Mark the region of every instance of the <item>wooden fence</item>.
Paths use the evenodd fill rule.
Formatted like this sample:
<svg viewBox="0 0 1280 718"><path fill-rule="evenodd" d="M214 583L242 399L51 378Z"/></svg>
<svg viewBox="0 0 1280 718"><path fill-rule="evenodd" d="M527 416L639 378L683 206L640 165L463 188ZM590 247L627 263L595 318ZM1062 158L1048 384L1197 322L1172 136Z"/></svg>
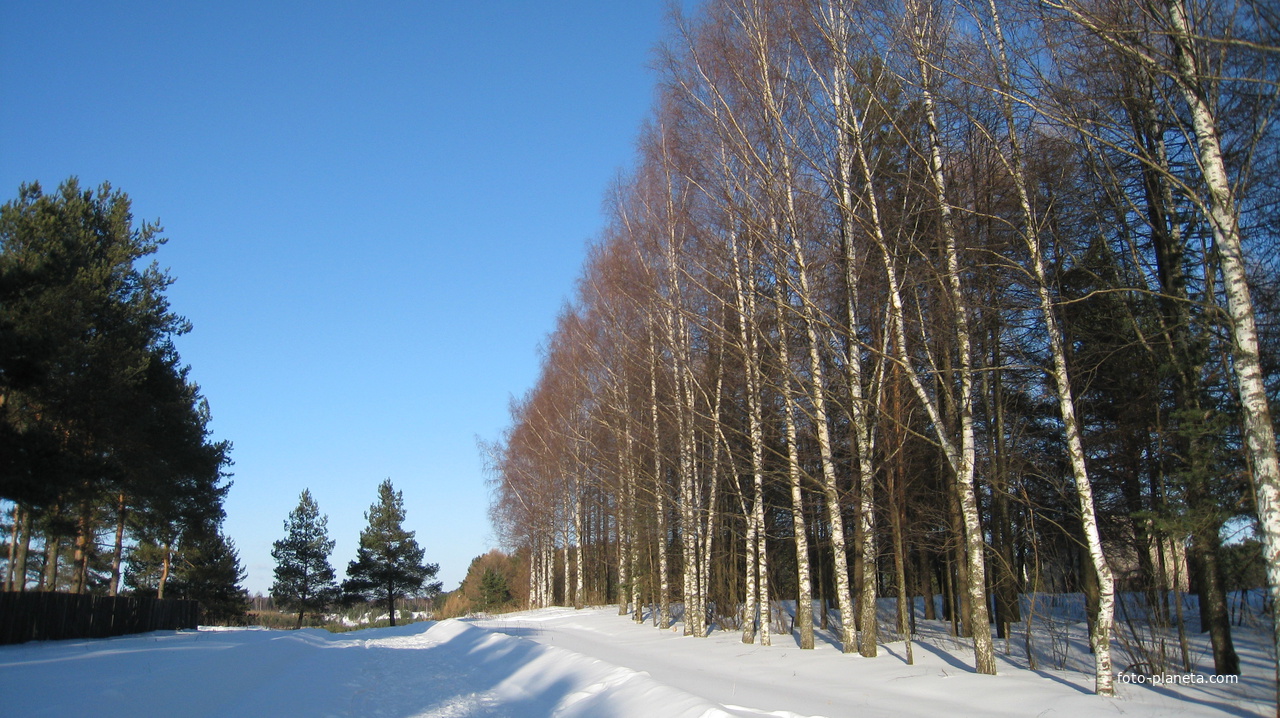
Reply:
<svg viewBox="0 0 1280 718"><path fill-rule="evenodd" d="M115 597L99 595L43 592L0 592L0 644L20 643L32 640L55 640L77 638L97 638L160 630L196 629L199 621L199 605L197 601L135 597Z"/></svg>

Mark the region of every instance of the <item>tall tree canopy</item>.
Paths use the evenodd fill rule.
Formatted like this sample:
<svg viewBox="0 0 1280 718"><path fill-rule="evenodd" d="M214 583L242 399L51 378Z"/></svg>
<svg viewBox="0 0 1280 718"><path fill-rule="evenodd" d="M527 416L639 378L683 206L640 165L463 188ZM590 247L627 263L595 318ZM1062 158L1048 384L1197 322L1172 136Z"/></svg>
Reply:
<svg viewBox="0 0 1280 718"><path fill-rule="evenodd" d="M170 555L180 535L189 529L207 530L221 521L230 443L211 440L208 407L175 350L172 339L190 330L187 321L172 311L164 293L173 281L155 262L144 263L165 242L157 223L134 223L129 196L104 184L95 190L83 189L74 177L47 195L37 182L20 187L17 199L0 206L0 498L12 502L13 531L5 586L24 591L33 569L39 572L38 587L51 591L65 585L78 592L96 587L116 592L127 528L134 539L155 543ZM110 576L90 569L98 564L98 534L116 528ZM64 542L73 541L72 571L58 576ZM42 567L29 552L34 538L45 542Z"/></svg>

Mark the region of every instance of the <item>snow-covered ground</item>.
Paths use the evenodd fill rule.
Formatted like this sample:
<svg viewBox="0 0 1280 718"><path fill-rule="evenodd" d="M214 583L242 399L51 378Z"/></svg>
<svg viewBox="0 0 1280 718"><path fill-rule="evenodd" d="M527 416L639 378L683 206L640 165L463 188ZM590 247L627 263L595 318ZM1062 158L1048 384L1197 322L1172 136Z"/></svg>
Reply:
<svg viewBox="0 0 1280 718"><path fill-rule="evenodd" d="M111 639L46 642L0 647L0 712L16 716L621 716L778 716L928 716L1241 716L1274 714L1273 662L1260 635L1237 636L1246 675L1238 685L1158 686L1120 685L1117 699L1092 696L1092 678L1076 669L1029 671L1013 651L1001 661L999 676L976 676L964 642L944 636L943 624L923 624L913 666L905 664L903 642L886 643L877 659L842 654L826 639L813 651L800 651L791 636L775 636L772 648L742 644L735 632L717 632L702 640L633 623L613 608L576 610L559 608L462 621L453 620L339 634L322 631L217 630L159 632ZM1196 636L1195 649L1204 670L1203 640Z"/></svg>

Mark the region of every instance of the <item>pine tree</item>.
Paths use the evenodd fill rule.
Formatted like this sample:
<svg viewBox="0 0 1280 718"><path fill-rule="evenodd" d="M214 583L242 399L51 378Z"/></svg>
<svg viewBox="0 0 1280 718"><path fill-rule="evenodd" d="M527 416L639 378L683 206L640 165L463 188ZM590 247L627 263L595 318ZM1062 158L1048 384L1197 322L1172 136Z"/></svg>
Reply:
<svg viewBox="0 0 1280 718"><path fill-rule="evenodd" d="M290 514L284 525L286 537L273 543L272 557L278 562L274 572L275 581L269 593L280 607L298 611L297 627L301 629L306 612L317 614L337 599L338 593L334 570L328 560L336 542L328 538L326 516L320 514L318 506L307 489L300 496L299 504Z"/></svg>
<svg viewBox="0 0 1280 718"><path fill-rule="evenodd" d="M361 532L356 560L349 563L347 570L348 579L343 583L343 590L346 594L384 603L389 613L391 626L396 624L395 602L398 598L421 595L434 595L441 590L441 582L429 582L438 573L438 564L423 564L424 552L414 538L414 532L405 530L402 525L405 517L402 494L394 490L391 482L388 478L379 487L379 497L366 514L369 526Z"/></svg>
<svg viewBox="0 0 1280 718"><path fill-rule="evenodd" d="M114 595L125 546L124 531L132 528L133 540L163 550L158 580L145 579L147 589L163 596L173 554L182 532L221 520L230 443L211 441L208 409L172 341L191 329L187 321L173 312L164 293L174 280L154 262L146 262L165 242L158 223L135 222L129 197L105 183L95 190L83 188L73 176L47 195L37 182L20 186L18 198L0 206L0 497L19 503L26 521L43 525L48 585L54 586L61 543L68 543L66 585L79 594L102 584ZM116 539L108 578L99 579L94 563L104 558L97 544L108 520L114 520ZM33 535L28 531L14 554L25 562ZM138 580L149 567L133 570Z"/></svg>

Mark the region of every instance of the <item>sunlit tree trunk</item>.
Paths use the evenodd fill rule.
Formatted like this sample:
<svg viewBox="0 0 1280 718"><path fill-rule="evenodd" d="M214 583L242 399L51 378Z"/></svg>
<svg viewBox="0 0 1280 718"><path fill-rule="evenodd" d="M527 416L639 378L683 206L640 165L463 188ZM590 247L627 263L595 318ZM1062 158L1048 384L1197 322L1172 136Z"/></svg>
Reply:
<svg viewBox="0 0 1280 718"><path fill-rule="evenodd" d="M1172 31L1169 38L1174 48L1174 78L1190 111L1198 149L1199 165L1209 197L1209 216L1224 282L1224 289L1234 344L1233 363L1244 418L1245 446L1253 476L1255 498L1264 558L1273 605L1280 606L1280 463L1261 362L1254 307L1247 279L1247 269L1239 227L1239 209L1229 180L1221 146L1221 139L1193 38L1185 7L1180 0L1164 0L1163 5ZM1280 652L1280 612L1273 611L1273 643ZM1280 666L1276 668L1277 692L1277 714L1280 715Z"/></svg>
<svg viewBox="0 0 1280 718"><path fill-rule="evenodd" d="M1255 311L1247 277L1247 265L1239 225L1239 210L1222 149L1222 139L1213 104L1215 78L1207 69L1196 43L1206 40L1192 25L1182 0L1158 0L1143 8L1161 15L1165 39L1172 50L1170 63L1154 55L1129 33L1129 28L1111 25L1074 0L1046 0L1046 5L1066 12L1073 20L1111 45L1114 49L1146 66L1153 75L1170 78L1186 105L1196 143L1197 168L1209 201L1200 203L1209 220L1223 281L1233 345L1232 363L1244 421L1244 449L1251 470L1261 542L1272 600L1280 604L1280 463L1261 361ZM1280 652L1280 613L1273 616L1273 643ZM1280 716L1280 663L1276 664L1277 712ZM1231 41L1225 38L1209 38L1214 41Z"/></svg>
<svg viewBox="0 0 1280 718"><path fill-rule="evenodd" d="M659 628L666 629L671 622L669 572L667 549L668 545L667 494L661 454L661 436L659 416L659 399L657 381L657 366L659 355L656 341L651 330L649 340L650 356L650 409L654 489L657 532L655 549L658 557L658 567L659 609L656 618Z"/></svg>
<svg viewBox="0 0 1280 718"><path fill-rule="evenodd" d="M814 631L812 609L812 590L807 523L804 500L795 413L795 399L792 387L792 369L789 356L789 333L787 329L787 306L785 282L778 280L775 284L775 304L778 321L778 337L779 376L785 440L787 452L787 473L790 487L792 506L792 517L797 569L797 592L796 625L800 632L800 649L812 649L814 645ZM779 271L780 276L784 268L780 266Z"/></svg>
<svg viewBox="0 0 1280 718"><path fill-rule="evenodd" d="M14 562L15 572L14 582L10 590L25 592L28 574L28 559L30 552L30 545L32 538L32 512L29 507L22 510L21 539Z"/></svg>
<svg viewBox="0 0 1280 718"><path fill-rule="evenodd" d="M170 542L166 542L161 546L163 559L162 562L162 570L157 589L157 598L163 599L168 579L170 575L172 560L172 550Z"/></svg>
<svg viewBox="0 0 1280 718"><path fill-rule="evenodd" d="M970 602L971 620L977 673L994 675L996 668L986 596L985 546L975 488L975 442L973 408L973 361L968 304L962 284L958 243L946 184L941 135L932 87L933 70L928 46L935 31L933 8L928 8L919 0L910 0L908 4L913 36L911 49L919 68L919 89L924 111L928 140L927 157L932 188L936 196L946 261L946 281L954 314L953 327L957 344L959 391L956 409L959 416L960 431L959 444L948 451L948 458L955 476L962 520L968 575L966 591Z"/></svg>
<svg viewBox="0 0 1280 718"><path fill-rule="evenodd" d="M637 479L633 464L634 448L631 427L632 418L628 392L624 386L621 390L623 396L622 407L622 425L623 441L620 465L623 473L623 481L618 519L618 547L619 615L627 615L632 597L634 581L632 571L636 550L634 510L635 510L635 488Z"/></svg>
<svg viewBox="0 0 1280 718"><path fill-rule="evenodd" d="M841 499L836 476L831 440L824 371L820 349L825 344L818 334L805 252L802 243L802 230L795 202L797 186L789 134L779 96L787 92L784 86L793 79L782 69L783 77L775 77L769 28L761 5L753 4L743 15L744 29L752 46L759 77L758 95L770 120L772 138L777 145L768 149L777 163L776 206L770 209L781 214L782 224L775 223L776 252L781 256L788 253L796 271L798 312L808 346L810 398L823 479L822 485L834 559L837 599L842 618L841 625L842 651L851 653L856 647L853 631L853 608L850 587ZM779 261L777 283L781 286L789 281L790 274L784 262ZM790 309L790 303L779 300L778 307ZM784 360L784 375L791 370ZM790 379L784 376L783 383L789 385ZM779 322L785 324L787 317L780 317Z"/></svg>
<svg viewBox="0 0 1280 718"><path fill-rule="evenodd" d="M1095 664L1095 693L1109 696L1115 694L1111 655L1111 635L1114 613L1114 581L1102 546L1091 482L1086 465L1082 433L1071 388L1065 342L1058 320L1045 267L1043 243L1039 231L1040 219L1033 209L1027 183L1020 132L1015 122L1010 71L999 11L994 0L989 0L998 67L1000 103L1004 116L1008 154L1003 159L1016 191L1022 216L1021 234L1026 244L1042 319L1052 359L1051 375L1065 435L1068 458L1074 480L1086 550L1098 588L1098 613L1090 628L1090 642Z"/></svg>
<svg viewBox="0 0 1280 718"><path fill-rule="evenodd" d="M855 150L851 146L854 129L850 125L858 121L850 99L848 70L851 23L844 0L834 0L821 6L817 24L827 43L831 66L831 83L827 90L834 120L836 165L834 177L843 253L846 346L845 367L849 396L850 433L857 471L858 529L861 549L859 582L862 588L858 596L858 624L862 630L859 645L862 656L874 657L877 653L876 590L877 545L876 540L874 487L875 471L872 446L873 431L864 393L865 376L863 368L859 321L859 295L858 260L854 237L857 229L853 170ZM853 624L853 613L842 608L842 622L847 628ZM874 210L877 214L871 221L879 225L878 205ZM841 571L836 578L845 578Z"/></svg>
<svg viewBox="0 0 1280 718"><path fill-rule="evenodd" d="M576 571L574 582L574 591L572 603L575 609L582 609L584 605L584 591L585 573L583 548L583 515L585 511L583 497L583 480L579 477L575 482L572 512L574 539L572 546ZM566 571L568 568L568 547L566 547ZM583 471L582 464L579 462L577 471ZM568 577L566 573L566 587L568 584Z"/></svg>
<svg viewBox="0 0 1280 718"><path fill-rule="evenodd" d="M768 555L765 540L764 503L764 446L761 395L760 347L756 315L756 296L753 286L755 270L754 251L748 238L747 247L740 250L737 233L731 231L729 238L737 309L739 334L745 368L752 479L752 501L748 517L747 554L747 579L745 621L742 641L753 644L758 627L761 645L770 645L768 569Z"/></svg>

